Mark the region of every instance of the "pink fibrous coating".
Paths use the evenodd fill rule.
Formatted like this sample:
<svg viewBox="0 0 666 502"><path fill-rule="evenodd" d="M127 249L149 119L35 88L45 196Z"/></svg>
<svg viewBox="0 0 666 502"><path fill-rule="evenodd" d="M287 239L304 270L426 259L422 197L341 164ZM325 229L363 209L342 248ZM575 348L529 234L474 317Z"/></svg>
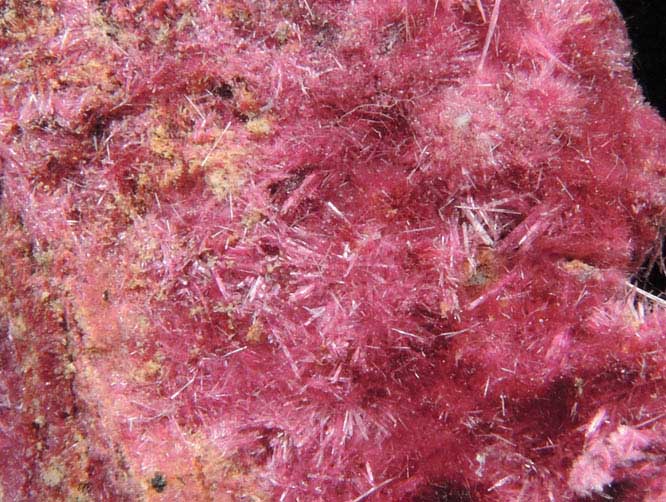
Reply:
<svg viewBox="0 0 666 502"><path fill-rule="evenodd" d="M664 493L664 302L632 282L645 258L655 251L664 225L666 126L644 101L631 72L630 47L621 18L610 0L286 1L55 1L2 3L0 129L2 200L0 266L0 447L6 464L0 475L0 500L121 500L530 501L594 499L612 492L633 500L660 500Z"/></svg>

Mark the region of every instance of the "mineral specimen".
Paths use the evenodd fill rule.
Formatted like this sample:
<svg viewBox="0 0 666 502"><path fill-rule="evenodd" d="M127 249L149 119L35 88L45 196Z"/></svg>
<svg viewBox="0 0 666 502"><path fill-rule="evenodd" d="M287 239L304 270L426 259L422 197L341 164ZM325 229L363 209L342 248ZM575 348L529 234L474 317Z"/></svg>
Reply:
<svg viewBox="0 0 666 502"><path fill-rule="evenodd" d="M0 3L0 236L0 500L507 501L666 500L665 301L635 280L642 264L659 255L666 204L666 126L645 102L632 76L630 47L621 17L610 0L227 0L6 0Z"/></svg>

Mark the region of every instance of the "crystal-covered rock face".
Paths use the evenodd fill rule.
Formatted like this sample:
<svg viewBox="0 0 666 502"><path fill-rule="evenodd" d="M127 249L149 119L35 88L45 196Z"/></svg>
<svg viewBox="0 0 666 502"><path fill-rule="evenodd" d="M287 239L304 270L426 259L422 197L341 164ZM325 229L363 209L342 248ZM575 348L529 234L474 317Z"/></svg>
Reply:
<svg viewBox="0 0 666 502"><path fill-rule="evenodd" d="M1 189L0 236L0 500L233 500L540 501L616 495L656 501L666 497L664 406L664 302L633 284L632 278L660 238L665 206L666 126L644 102L631 73L630 49L621 18L610 0L260 1L129 0L8 2L0 6L0 133Z"/></svg>

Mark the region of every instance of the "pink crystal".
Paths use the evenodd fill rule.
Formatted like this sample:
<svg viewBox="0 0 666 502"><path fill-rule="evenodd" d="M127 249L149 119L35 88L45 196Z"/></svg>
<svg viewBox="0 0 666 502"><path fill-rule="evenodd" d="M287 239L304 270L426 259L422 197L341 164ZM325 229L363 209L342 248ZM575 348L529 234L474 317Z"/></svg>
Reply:
<svg viewBox="0 0 666 502"><path fill-rule="evenodd" d="M631 282L655 246L664 222L666 126L644 101L631 72L630 47L621 18L610 0L267 1L56 0L2 4L2 33L0 273L0 500L548 501L570 501L619 493L629 501L665 498L664 302Z"/></svg>

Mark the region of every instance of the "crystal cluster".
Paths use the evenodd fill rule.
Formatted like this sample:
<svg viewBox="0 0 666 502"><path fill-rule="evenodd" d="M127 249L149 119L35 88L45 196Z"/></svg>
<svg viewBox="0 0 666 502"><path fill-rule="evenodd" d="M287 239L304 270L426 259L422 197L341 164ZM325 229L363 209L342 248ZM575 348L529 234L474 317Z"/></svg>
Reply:
<svg viewBox="0 0 666 502"><path fill-rule="evenodd" d="M0 3L0 454L0 500L504 501L659 500L666 499L665 302L634 281L642 264L659 250L666 200L666 125L644 101L631 72L630 47L621 18L611 0L228 0L8 0Z"/></svg>

